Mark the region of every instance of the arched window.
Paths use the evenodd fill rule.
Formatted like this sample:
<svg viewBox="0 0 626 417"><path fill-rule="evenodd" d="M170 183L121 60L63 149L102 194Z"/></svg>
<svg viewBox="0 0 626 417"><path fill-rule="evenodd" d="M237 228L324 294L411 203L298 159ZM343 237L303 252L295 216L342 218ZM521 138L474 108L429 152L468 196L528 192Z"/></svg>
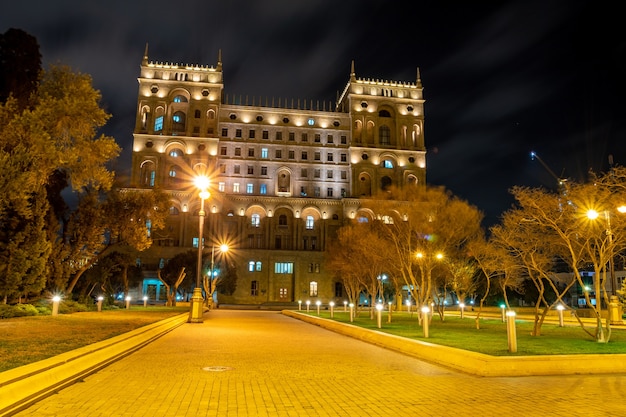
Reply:
<svg viewBox="0 0 626 417"><path fill-rule="evenodd" d="M287 216L283 214L282 213L279 217L279 223L278 221L279 226L287 226Z"/></svg>
<svg viewBox="0 0 626 417"><path fill-rule="evenodd" d="M170 149L169 156L175 158L184 156L183 155L183 153L181 149L176 148L171 150Z"/></svg>
<svg viewBox="0 0 626 417"><path fill-rule="evenodd" d="M380 118L381 117L391 117L391 116L388 110L380 110L378 114Z"/></svg>
<svg viewBox="0 0 626 417"><path fill-rule="evenodd" d="M391 160L385 159L387 160L383 160L382 164L383 168L392 169L393 167L393 162Z"/></svg>
<svg viewBox="0 0 626 417"><path fill-rule="evenodd" d="M177 208L173 206L171 207L170 207L169 211L170 215L178 215L179 213L179 212L178 208Z"/></svg>
<svg viewBox="0 0 626 417"><path fill-rule="evenodd" d="M178 111L173 114L172 121L172 130L175 131L184 131L185 129L185 125L186 117L184 112Z"/></svg>
<svg viewBox="0 0 626 417"><path fill-rule="evenodd" d="M174 165L170 167L168 174L170 183L174 183L177 182L178 178L178 174L180 170L180 169L178 166Z"/></svg>
<svg viewBox="0 0 626 417"><path fill-rule="evenodd" d="M307 230L313 230L314 228L314 217L310 215L306 217L306 221L305 226Z"/></svg>
<svg viewBox="0 0 626 417"><path fill-rule="evenodd" d="M195 118L200 118L201 116L201 111L199 110L195 110L194 115Z"/></svg>
<svg viewBox="0 0 626 417"><path fill-rule="evenodd" d="M178 95L174 97L173 102L175 103L188 102L188 101L186 97L181 95Z"/></svg>
<svg viewBox="0 0 626 417"><path fill-rule="evenodd" d="M155 164L151 161L145 161L141 166L140 176L141 186L154 187L155 185L155 181L156 175Z"/></svg>

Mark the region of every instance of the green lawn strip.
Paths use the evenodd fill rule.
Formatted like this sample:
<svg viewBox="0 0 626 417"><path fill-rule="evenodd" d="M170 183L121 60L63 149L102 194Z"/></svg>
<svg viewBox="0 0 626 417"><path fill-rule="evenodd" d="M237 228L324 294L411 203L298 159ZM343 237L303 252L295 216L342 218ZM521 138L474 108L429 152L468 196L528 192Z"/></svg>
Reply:
<svg viewBox="0 0 626 417"><path fill-rule="evenodd" d="M38 361L125 333L141 327L188 311L188 307L161 307L154 306L146 307L132 306L131 309L107 310L100 312L85 312L52 316L34 316L6 319L0 320L0 372Z"/></svg>
<svg viewBox="0 0 626 417"><path fill-rule="evenodd" d="M442 322L436 314L429 325L429 338L423 338L423 328L418 322L417 315L400 312L392 314L392 323L387 323L387 312L383 313L381 323L382 327L378 329L376 316L371 320L368 312L362 312L350 324L349 313L335 311L333 320L328 311L320 312L320 317L394 335L496 356L510 356L574 354L626 354L626 330L613 330L609 343L598 343L583 331L580 326L572 325L561 327L553 323L544 323L541 328L541 336L531 336L533 322L516 319L517 353L513 354L508 352L508 344L506 323L494 318L480 318L480 329L476 329L476 320L472 317L461 319L457 316L447 316ZM310 312L310 316L317 316L317 312Z"/></svg>

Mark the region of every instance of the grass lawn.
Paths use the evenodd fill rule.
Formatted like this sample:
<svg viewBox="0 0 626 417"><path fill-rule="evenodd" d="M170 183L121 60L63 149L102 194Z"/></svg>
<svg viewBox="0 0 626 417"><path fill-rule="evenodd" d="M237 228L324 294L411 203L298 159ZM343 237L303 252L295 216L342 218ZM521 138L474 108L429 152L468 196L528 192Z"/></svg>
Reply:
<svg viewBox="0 0 626 417"><path fill-rule="evenodd" d="M462 319L458 316L446 316L443 322L436 314L429 325L429 338L423 338L423 328L418 324L417 313L392 312L392 323L387 322L388 316L386 311L382 312L381 329L377 329L377 319L369 319L369 311L362 311L353 323L349 323L349 313L346 313L335 310L333 320L399 336L496 356L511 356L573 354L626 354L626 329L613 328L609 343L598 343L583 331L579 325L571 323L563 327L559 327L558 323L543 323L540 337L531 336L533 322L516 319L517 353L513 354L508 352L507 326L500 318L480 318L480 329L476 330L476 319L467 315ZM330 319L330 311L320 311L320 317ZM310 311L310 316L317 316L317 311Z"/></svg>
<svg viewBox="0 0 626 417"><path fill-rule="evenodd" d="M145 325L189 311L189 307L132 306L129 310L124 309L114 310L105 310L101 312L84 312L51 316L32 316L6 319L0 320L0 372L44 359L139 328Z"/></svg>

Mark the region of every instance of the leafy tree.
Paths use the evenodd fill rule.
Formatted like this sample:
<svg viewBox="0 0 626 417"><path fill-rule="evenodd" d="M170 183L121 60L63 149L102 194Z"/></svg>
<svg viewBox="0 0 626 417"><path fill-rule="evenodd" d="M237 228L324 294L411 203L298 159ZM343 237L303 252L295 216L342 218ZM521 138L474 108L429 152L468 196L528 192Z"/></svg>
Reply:
<svg viewBox="0 0 626 417"><path fill-rule="evenodd" d="M327 266L343 283L349 303L354 304L358 308L359 299L364 287L360 278L362 274L366 274L365 267L366 263L369 262L369 255L362 245L363 239L361 231L364 227L362 223L352 223L339 229L336 240L331 241L328 249L326 253L327 259Z"/></svg>
<svg viewBox="0 0 626 417"><path fill-rule="evenodd" d="M169 199L166 195L158 190L146 190L134 191L120 190L106 193L106 200L101 201L94 193L85 194L81 200L78 209L72 214L68 229L68 236L62 243L69 255L66 261L75 267L69 271L71 277L66 289L66 293L71 293L83 273L101 258L114 251L122 249L135 253L147 249L152 243L151 236L152 230L163 228L168 213Z"/></svg>
<svg viewBox="0 0 626 417"><path fill-rule="evenodd" d="M592 177L592 181L585 183L569 183L566 195L550 193L540 189L532 189L517 187L513 189L513 194L526 219L535 227L553 236L554 249L570 267L575 281L582 289L586 284L581 273L582 267L591 267L594 273L593 291L582 291L586 303L596 320L596 327L589 331L579 319L582 329L600 343L609 342L611 330L608 317L604 328L602 309L609 304L606 285L607 275L611 274L611 267L614 255L626 251L626 219L615 211L617 203L626 200L623 169L617 168L606 174ZM600 216L594 219L588 216L592 211Z"/></svg>
<svg viewBox="0 0 626 417"><path fill-rule="evenodd" d="M395 266L397 275L401 277L418 306L429 306L436 295L437 290L432 271L442 267L442 261L447 258L461 258L465 255L468 242L482 235L481 223L482 215L476 208L457 198L441 187L417 187L404 190L390 190L387 200L373 201L372 208L387 226L382 229L386 240L390 242L389 264Z"/></svg>
<svg viewBox="0 0 626 417"><path fill-rule="evenodd" d="M32 36L20 29L10 28L4 34L0 34L0 103L4 103L11 95L15 98L20 109L25 108L29 100L32 93L36 90L41 70L41 56L38 43L35 37Z"/></svg>
<svg viewBox="0 0 626 417"><path fill-rule="evenodd" d="M165 266L157 271L157 275L159 279L164 285L166 289L167 300L166 305L171 306L175 306L178 289L185 281L188 283L195 282L195 271L197 264L197 251L188 251L178 254L168 261Z"/></svg>

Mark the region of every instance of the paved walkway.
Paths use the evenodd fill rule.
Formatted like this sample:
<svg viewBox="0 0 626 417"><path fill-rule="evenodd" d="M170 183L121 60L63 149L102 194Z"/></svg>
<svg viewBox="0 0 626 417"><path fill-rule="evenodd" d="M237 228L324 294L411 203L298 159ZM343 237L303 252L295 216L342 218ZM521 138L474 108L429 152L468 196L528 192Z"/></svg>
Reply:
<svg viewBox="0 0 626 417"><path fill-rule="evenodd" d="M129 356L21 412L16 416L144 416L148 417L209 416L385 416L613 416L626 416L626 375L484 378L467 375L436 366L284 316L278 312L256 311L214 310L206 315L203 324L185 324Z"/></svg>

